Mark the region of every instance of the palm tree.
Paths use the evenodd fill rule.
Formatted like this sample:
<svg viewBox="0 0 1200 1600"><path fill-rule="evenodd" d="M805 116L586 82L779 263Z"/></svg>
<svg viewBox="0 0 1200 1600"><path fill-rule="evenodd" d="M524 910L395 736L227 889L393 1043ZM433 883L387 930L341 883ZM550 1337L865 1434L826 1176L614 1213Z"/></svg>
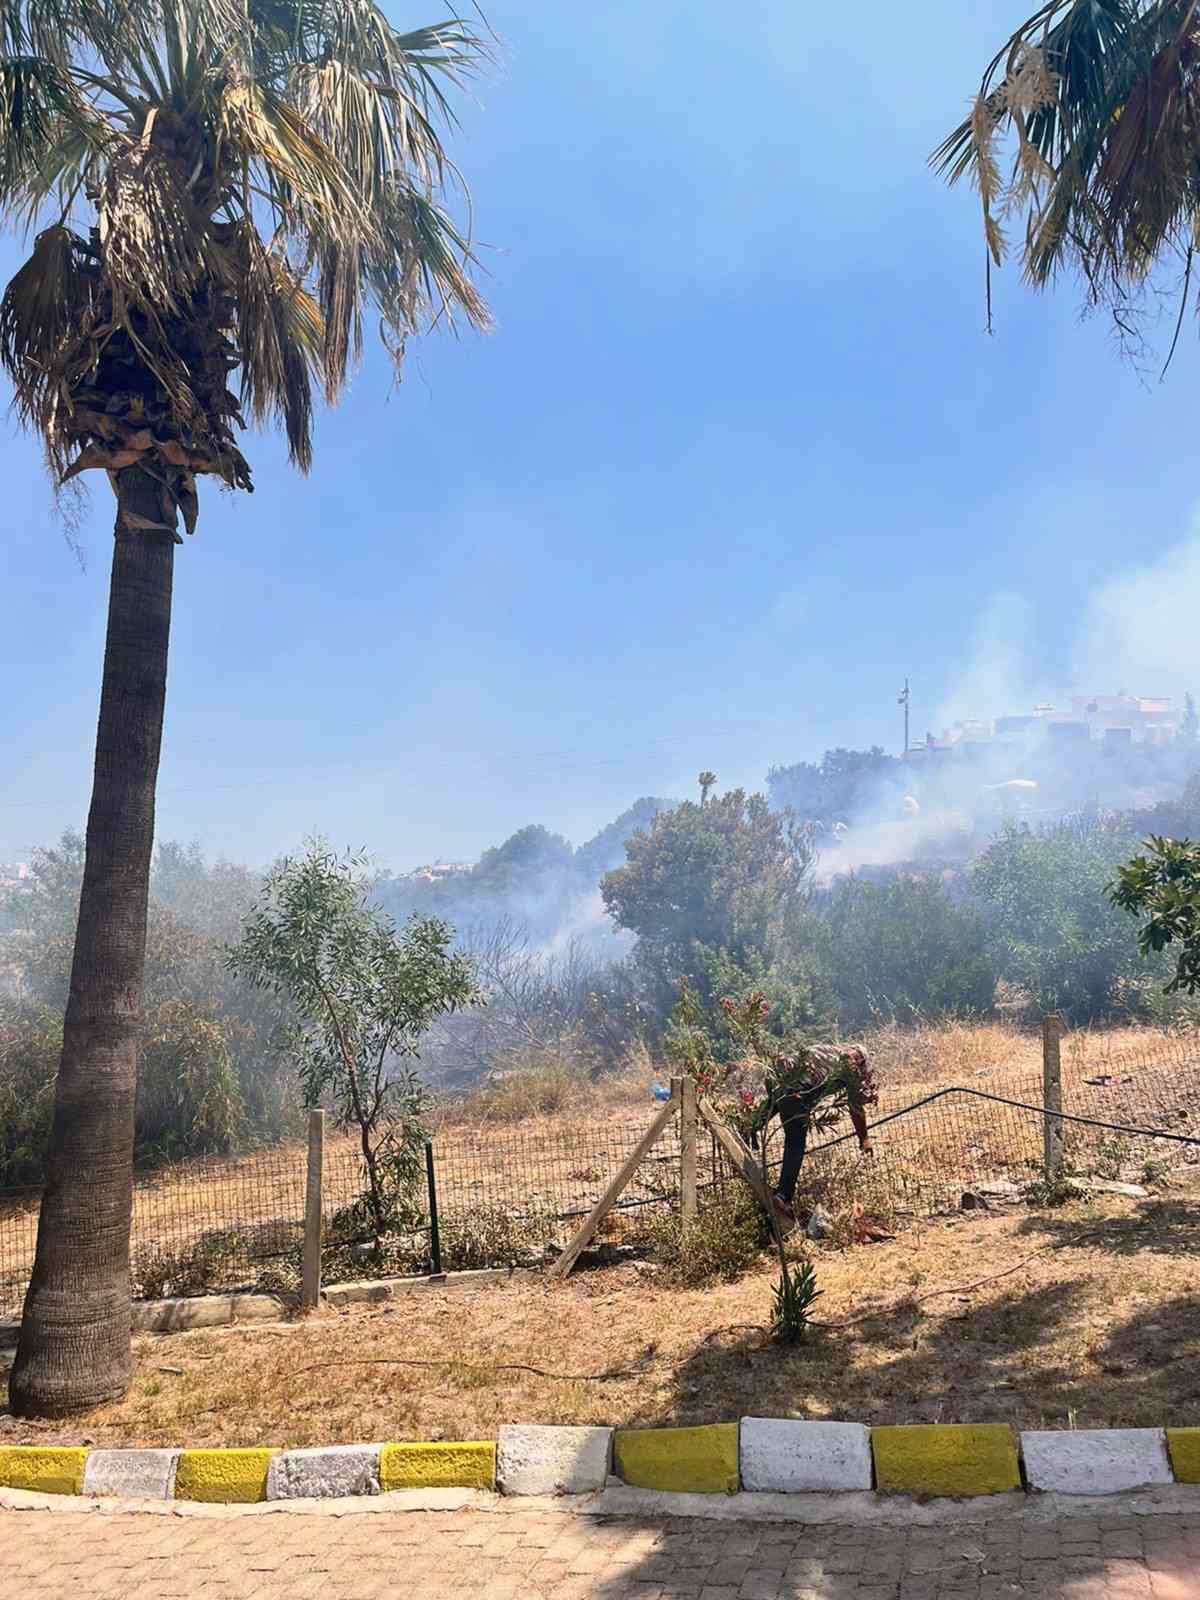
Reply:
<svg viewBox="0 0 1200 1600"><path fill-rule="evenodd" d="M701 807L706 804L709 792L717 782L717 774L707 769L698 774L698 781L701 792Z"/></svg>
<svg viewBox="0 0 1200 1600"><path fill-rule="evenodd" d="M309 468L314 384L335 400L362 345L362 316L373 309L396 362L409 333L458 313L483 326L487 312L469 280L470 246L441 203L452 170L436 127L453 118L446 94L484 57L484 42L458 19L400 34L371 0L0 0L0 204L27 222L48 221L0 303L0 351L22 418L41 433L53 475L61 483L88 469L104 469L116 499L114 557L84 878L35 1262L9 1394L22 1414L63 1415L122 1395L131 1372L128 1272L136 1020L140 1002L155 788L164 707L173 564L178 520L194 531L201 475L250 490L251 469L237 442L244 418L282 423L294 464Z"/></svg>
<svg viewBox="0 0 1200 1600"><path fill-rule="evenodd" d="M1017 29L987 67L970 114L935 151L931 161L952 183L969 174L980 196L988 257L988 314L990 320L990 269L1003 263L1007 248L1005 221L1020 219L1025 275L1039 289L1068 265L1080 273L1091 301L1111 305L1120 332L1137 338L1136 303L1154 267L1177 263L1183 282L1177 338L1189 292L1193 257L1200 235L1200 0L1049 0ZM1010 135L1011 173L1006 184L997 143Z"/></svg>

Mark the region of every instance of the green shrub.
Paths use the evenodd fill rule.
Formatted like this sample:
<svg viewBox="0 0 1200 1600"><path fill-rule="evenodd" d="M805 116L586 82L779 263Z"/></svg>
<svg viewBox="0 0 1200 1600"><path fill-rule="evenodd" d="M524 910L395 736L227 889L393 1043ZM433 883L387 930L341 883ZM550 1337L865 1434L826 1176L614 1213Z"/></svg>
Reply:
<svg viewBox="0 0 1200 1600"><path fill-rule="evenodd" d="M970 885L988 912L993 947L1002 977L1025 994L1039 1012L1062 1011L1075 1025L1122 1015L1147 1015L1152 989L1168 981L1171 964L1164 955L1143 962L1127 914L1112 903L1104 891L1115 869L1135 843L1125 819L1080 830L1064 826L1039 834L1015 827L1007 828L972 868Z"/></svg>
<svg viewBox="0 0 1200 1600"><path fill-rule="evenodd" d="M226 1153L235 1147L244 1124L244 1110L227 1030L221 1020L204 1014L187 1001L168 1001L146 1012L139 1041L137 1099L137 1142L140 1159L173 1160L202 1153Z"/></svg>
<svg viewBox="0 0 1200 1600"><path fill-rule="evenodd" d="M655 1258L664 1266L667 1281L686 1287L698 1287L716 1282L733 1282L756 1264L769 1237L769 1224L753 1197L739 1184L735 1192L710 1196L699 1206L696 1220L686 1230L678 1214L663 1215L650 1230Z"/></svg>
<svg viewBox="0 0 1200 1600"><path fill-rule="evenodd" d="M999 969L984 920L976 909L955 902L936 877L902 877L883 885L854 880L842 881L819 906L807 934L842 1029L855 1030L893 1020L905 1026L925 1018L987 1014L993 1008Z"/></svg>
<svg viewBox="0 0 1200 1600"><path fill-rule="evenodd" d="M54 1086L62 1040L61 1018L42 1006L0 1001L0 1188L40 1184L43 1173L43 1161L53 1113Z"/></svg>
<svg viewBox="0 0 1200 1600"><path fill-rule="evenodd" d="M815 1272L810 1260L804 1259L789 1266L782 1259L780 1276L774 1291L772 1318L772 1335L781 1343L797 1343L806 1338L811 1329L810 1316L811 1308L822 1292L816 1288Z"/></svg>

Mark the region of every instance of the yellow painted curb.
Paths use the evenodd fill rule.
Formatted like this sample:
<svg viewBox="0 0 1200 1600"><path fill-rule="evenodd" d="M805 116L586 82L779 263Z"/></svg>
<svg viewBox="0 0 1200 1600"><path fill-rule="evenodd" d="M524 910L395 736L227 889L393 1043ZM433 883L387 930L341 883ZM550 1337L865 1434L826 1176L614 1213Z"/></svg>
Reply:
<svg viewBox="0 0 1200 1600"><path fill-rule="evenodd" d="M80 1494L88 1450L81 1447L12 1446L0 1448L0 1485L10 1488L57 1494Z"/></svg>
<svg viewBox="0 0 1200 1600"><path fill-rule="evenodd" d="M618 1476L631 1486L666 1491L700 1493L736 1493L739 1487L738 1450L738 1423L663 1429L617 1430L614 1437L615 1468Z"/></svg>
<svg viewBox="0 0 1200 1600"><path fill-rule="evenodd" d="M1170 1462L1177 1482L1195 1484L1200 1483L1200 1427L1170 1428L1165 1429Z"/></svg>
<svg viewBox="0 0 1200 1600"><path fill-rule="evenodd" d="M1017 1490L1021 1487L1016 1441L1010 1428L1004 1424L875 1426L871 1435L877 1487L880 1491L942 1496L979 1496Z"/></svg>
<svg viewBox="0 0 1200 1600"><path fill-rule="evenodd" d="M265 1500L269 1462L276 1451L266 1448L186 1449L181 1452L175 1479L175 1498L210 1503L253 1503Z"/></svg>
<svg viewBox="0 0 1200 1600"><path fill-rule="evenodd" d="M403 1489L455 1487L491 1490L495 1480L496 1445L494 1441L471 1441L456 1443L421 1443L387 1444L382 1447L380 1459L380 1486L383 1491Z"/></svg>

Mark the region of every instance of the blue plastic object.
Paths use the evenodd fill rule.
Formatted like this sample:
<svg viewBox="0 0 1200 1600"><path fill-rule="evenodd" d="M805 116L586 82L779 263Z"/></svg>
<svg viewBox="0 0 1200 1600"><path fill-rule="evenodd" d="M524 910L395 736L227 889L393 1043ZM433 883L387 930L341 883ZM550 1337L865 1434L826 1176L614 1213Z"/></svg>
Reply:
<svg viewBox="0 0 1200 1600"><path fill-rule="evenodd" d="M652 1090L653 1096L657 1101L664 1102L669 1101L671 1097L671 1093L670 1088L655 1083Z"/></svg>

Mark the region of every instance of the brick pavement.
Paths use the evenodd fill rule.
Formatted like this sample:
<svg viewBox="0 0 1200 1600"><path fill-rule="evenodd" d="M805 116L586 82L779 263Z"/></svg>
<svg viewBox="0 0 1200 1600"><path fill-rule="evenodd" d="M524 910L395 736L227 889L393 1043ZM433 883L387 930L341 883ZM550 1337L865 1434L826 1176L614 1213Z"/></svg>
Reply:
<svg viewBox="0 0 1200 1600"><path fill-rule="evenodd" d="M168 1600L427 1600L477 1596L495 1600L805 1600L1019 1600L1023 1597L1091 1600L1200 1600L1200 1515L1071 1517L1050 1525L1032 1519L911 1528L589 1518L558 1511L248 1515L222 1512L196 1517L101 1511L0 1511L0 1595L6 1600L63 1600L72 1597Z"/></svg>

